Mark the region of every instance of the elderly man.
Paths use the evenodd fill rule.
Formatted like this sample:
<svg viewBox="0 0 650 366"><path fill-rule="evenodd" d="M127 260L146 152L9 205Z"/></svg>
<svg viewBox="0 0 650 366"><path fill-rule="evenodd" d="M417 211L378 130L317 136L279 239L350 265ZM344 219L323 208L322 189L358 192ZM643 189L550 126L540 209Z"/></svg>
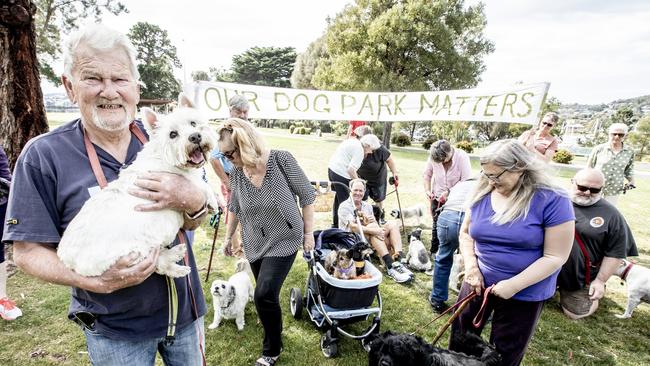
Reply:
<svg viewBox="0 0 650 366"><path fill-rule="evenodd" d="M633 172L634 168L634 158L635 154L633 149L623 143L628 133L628 126L622 123L614 123L608 128L609 138L608 142L594 147L588 159L587 164L588 167L598 169L604 174L605 182L603 189L604 198L616 207L619 195L627 190L635 187Z"/></svg>
<svg viewBox="0 0 650 366"><path fill-rule="evenodd" d="M357 178L351 180L349 186L351 191L351 195L346 201L342 202L338 209L339 229L349 230L356 233L360 233L359 227L356 220L359 218L363 235L367 238L379 257L383 260L387 271L387 275L399 283L407 282L412 279L413 274L399 262L403 256L401 238L398 225L394 222L388 222L382 227L379 226L374 217L372 207L369 203L362 200L366 190L366 182L362 179ZM394 258L391 254L390 251L394 253Z"/></svg>
<svg viewBox="0 0 650 366"><path fill-rule="evenodd" d="M564 312L570 319L579 319L593 314L598 306L598 300L604 296L606 282L616 270L621 259L629 255L634 256L638 255L637 249L632 233L623 216L615 207L601 197L605 179L602 173L594 169L588 168L579 171L573 179L570 195L574 208L576 219L576 235L570 256L562 268L558 278L558 285L560 289L560 302Z"/></svg>
<svg viewBox="0 0 650 366"><path fill-rule="evenodd" d="M159 249L152 250L147 257L125 256L98 277L84 277L64 266L57 256L56 249L62 234L88 198L99 189L98 183L103 177L109 182L115 179L122 168L131 164L142 147L143 124L133 120L139 98L139 75L135 62L136 51L125 35L100 25L94 25L73 34L65 45L63 84L71 101L79 105L81 117L30 141L22 152L16 164L13 189L10 198L4 240L13 242L15 263L26 273L48 282L72 287L72 297L68 316L82 327L86 337L89 357L93 365L154 365L157 351L167 365L199 365L203 363L204 336L203 319L206 307L192 250L188 250L187 260L192 272L188 276L174 279L176 294L172 294L165 277L154 273ZM154 202L136 208L144 211L171 209L185 212L184 229L192 229L198 226L206 211L205 197L190 181L177 175L151 172L138 178L132 195ZM89 162L98 159L101 169L95 174Z"/></svg>
<svg viewBox="0 0 650 366"><path fill-rule="evenodd" d="M221 193L226 201L230 202L230 182L229 177L230 173L233 168L233 164L225 157L217 146L211 153L210 163L214 171L220 180ZM230 117L247 120L250 107L248 100L241 95L235 95L228 100ZM231 245L232 255L238 257L243 258L244 254L240 241L239 235L234 235L231 240ZM228 214L226 212L226 224L229 220ZM240 233L238 229L236 233Z"/></svg>

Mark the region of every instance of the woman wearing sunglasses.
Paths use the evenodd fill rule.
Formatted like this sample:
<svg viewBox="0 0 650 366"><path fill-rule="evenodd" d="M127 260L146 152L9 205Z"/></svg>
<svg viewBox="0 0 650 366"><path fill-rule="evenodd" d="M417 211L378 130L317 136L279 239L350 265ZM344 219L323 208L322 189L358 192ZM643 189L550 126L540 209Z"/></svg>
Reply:
<svg viewBox="0 0 650 366"><path fill-rule="evenodd" d="M517 140L522 143L544 161L549 162L553 157L558 148L558 139L550 133L555 125L559 122L559 116L553 112L548 112L543 117L538 127L524 132Z"/></svg>
<svg viewBox="0 0 650 366"><path fill-rule="evenodd" d="M261 357L256 361L255 366L268 366L276 363L282 350L282 316L279 298L280 290L301 245L306 252L314 249L313 224L313 204L315 197L315 190L293 156L289 152L267 149L261 136L249 122L236 118L232 118L225 121L219 131L219 150L234 166L230 173L231 197L228 208L232 221L228 222L224 246L224 254L231 255L231 239L239 222L241 225L241 234L245 257L250 263L256 282L254 301L257 312L264 329L264 339Z"/></svg>
<svg viewBox="0 0 650 366"><path fill-rule="evenodd" d="M616 207L619 195L628 189L635 188L633 172L635 152L632 148L623 144L628 132L628 126L622 123L614 123L608 128L609 138L608 142L594 147L588 159L587 164L588 168L594 168L599 170L605 175L605 184L603 188L603 197ZM628 181L627 185L624 180Z"/></svg>
<svg viewBox="0 0 650 366"><path fill-rule="evenodd" d="M568 257L573 243L575 217L572 205L566 192L552 183L546 172L546 165L521 143L511 140L494 142L480 159L482 171L476 188L470 196L468 206L460 232L459 243L465 266L465 281L460 289L459 300L474 292L477 294L453 323L450 349L455 350L459 348L454 342L455 336L467 332L481 333L486 322L479 320L480 325L476 329L473 324L474 317L486 319L493 313L490 338L503 358L503 365L520 365L536 327L545 301L554 295L559 270Z"/></svg>

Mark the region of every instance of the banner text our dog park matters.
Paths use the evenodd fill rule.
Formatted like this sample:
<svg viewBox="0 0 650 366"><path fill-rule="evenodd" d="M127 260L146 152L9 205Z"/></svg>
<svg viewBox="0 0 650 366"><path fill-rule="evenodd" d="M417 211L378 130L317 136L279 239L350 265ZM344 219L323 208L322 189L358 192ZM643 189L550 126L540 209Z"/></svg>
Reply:
<svg viewBox="0 0 650 366"><path fill-rule="evenodd" d="M550 83L540 83L514 86L500 89L473 89L442 91L404 92L351 92L308 90L270 87L229 83L200 81L185 85L184 91L195 103L197 107L207 112L210 118L226 119L229 115L228 100L235 94L243 95L250 103L249 118L256 118L300 120L353 120L376 121L479 121L536 124L539 120L539 113Z"/></svg>

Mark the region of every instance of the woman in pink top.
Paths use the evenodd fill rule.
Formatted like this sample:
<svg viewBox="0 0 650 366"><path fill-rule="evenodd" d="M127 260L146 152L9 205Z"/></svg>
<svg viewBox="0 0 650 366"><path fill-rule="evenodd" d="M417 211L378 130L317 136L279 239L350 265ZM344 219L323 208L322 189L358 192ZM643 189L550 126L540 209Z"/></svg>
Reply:
<svg viewBox="0 0 650 366"><path fill-rule="evenodd" d="M471 174L471 166L468 154L464 151L459 149L453 148L449 142L445 140L438 140L430 147L430 155L423 173L424 185L424 190L429 202L433 220L431 251L432 255L437 252L439 245L436 228L438 215L441 207L445 202L451 188L458 183L469 179Z"/></svg>
<svg viewBox="0 0 650 366"><path fill-rule="evenodd" d="M558 147L558 139L550 133L559 120L559 116L553 112L548 112L543 117L538 127L525 131L518 139L518 141L526 146L530 150L536 153L536 155L544 161L549 162L553 157Z"/></svg>

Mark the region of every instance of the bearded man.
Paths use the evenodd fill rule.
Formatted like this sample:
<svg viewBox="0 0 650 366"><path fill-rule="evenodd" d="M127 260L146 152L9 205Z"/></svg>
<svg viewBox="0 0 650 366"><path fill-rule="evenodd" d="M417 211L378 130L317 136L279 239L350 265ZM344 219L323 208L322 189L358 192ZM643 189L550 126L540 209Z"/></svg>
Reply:
<svg viewBox="0 0 650 366"><path fill-rule="evenodd" d="M602 197L602 189L606 179L599 170L588 168L577 172L573 179L570 194L576 217L576 233L571 253L567 262L563 265L557 281L560 291L560 303L566 316L572 319L579 319L593 314L598 307L598 300L604 296L606 282L616 270L622 258L638 255L637 247L630 229L623 216L615 207Z"/></svg>

